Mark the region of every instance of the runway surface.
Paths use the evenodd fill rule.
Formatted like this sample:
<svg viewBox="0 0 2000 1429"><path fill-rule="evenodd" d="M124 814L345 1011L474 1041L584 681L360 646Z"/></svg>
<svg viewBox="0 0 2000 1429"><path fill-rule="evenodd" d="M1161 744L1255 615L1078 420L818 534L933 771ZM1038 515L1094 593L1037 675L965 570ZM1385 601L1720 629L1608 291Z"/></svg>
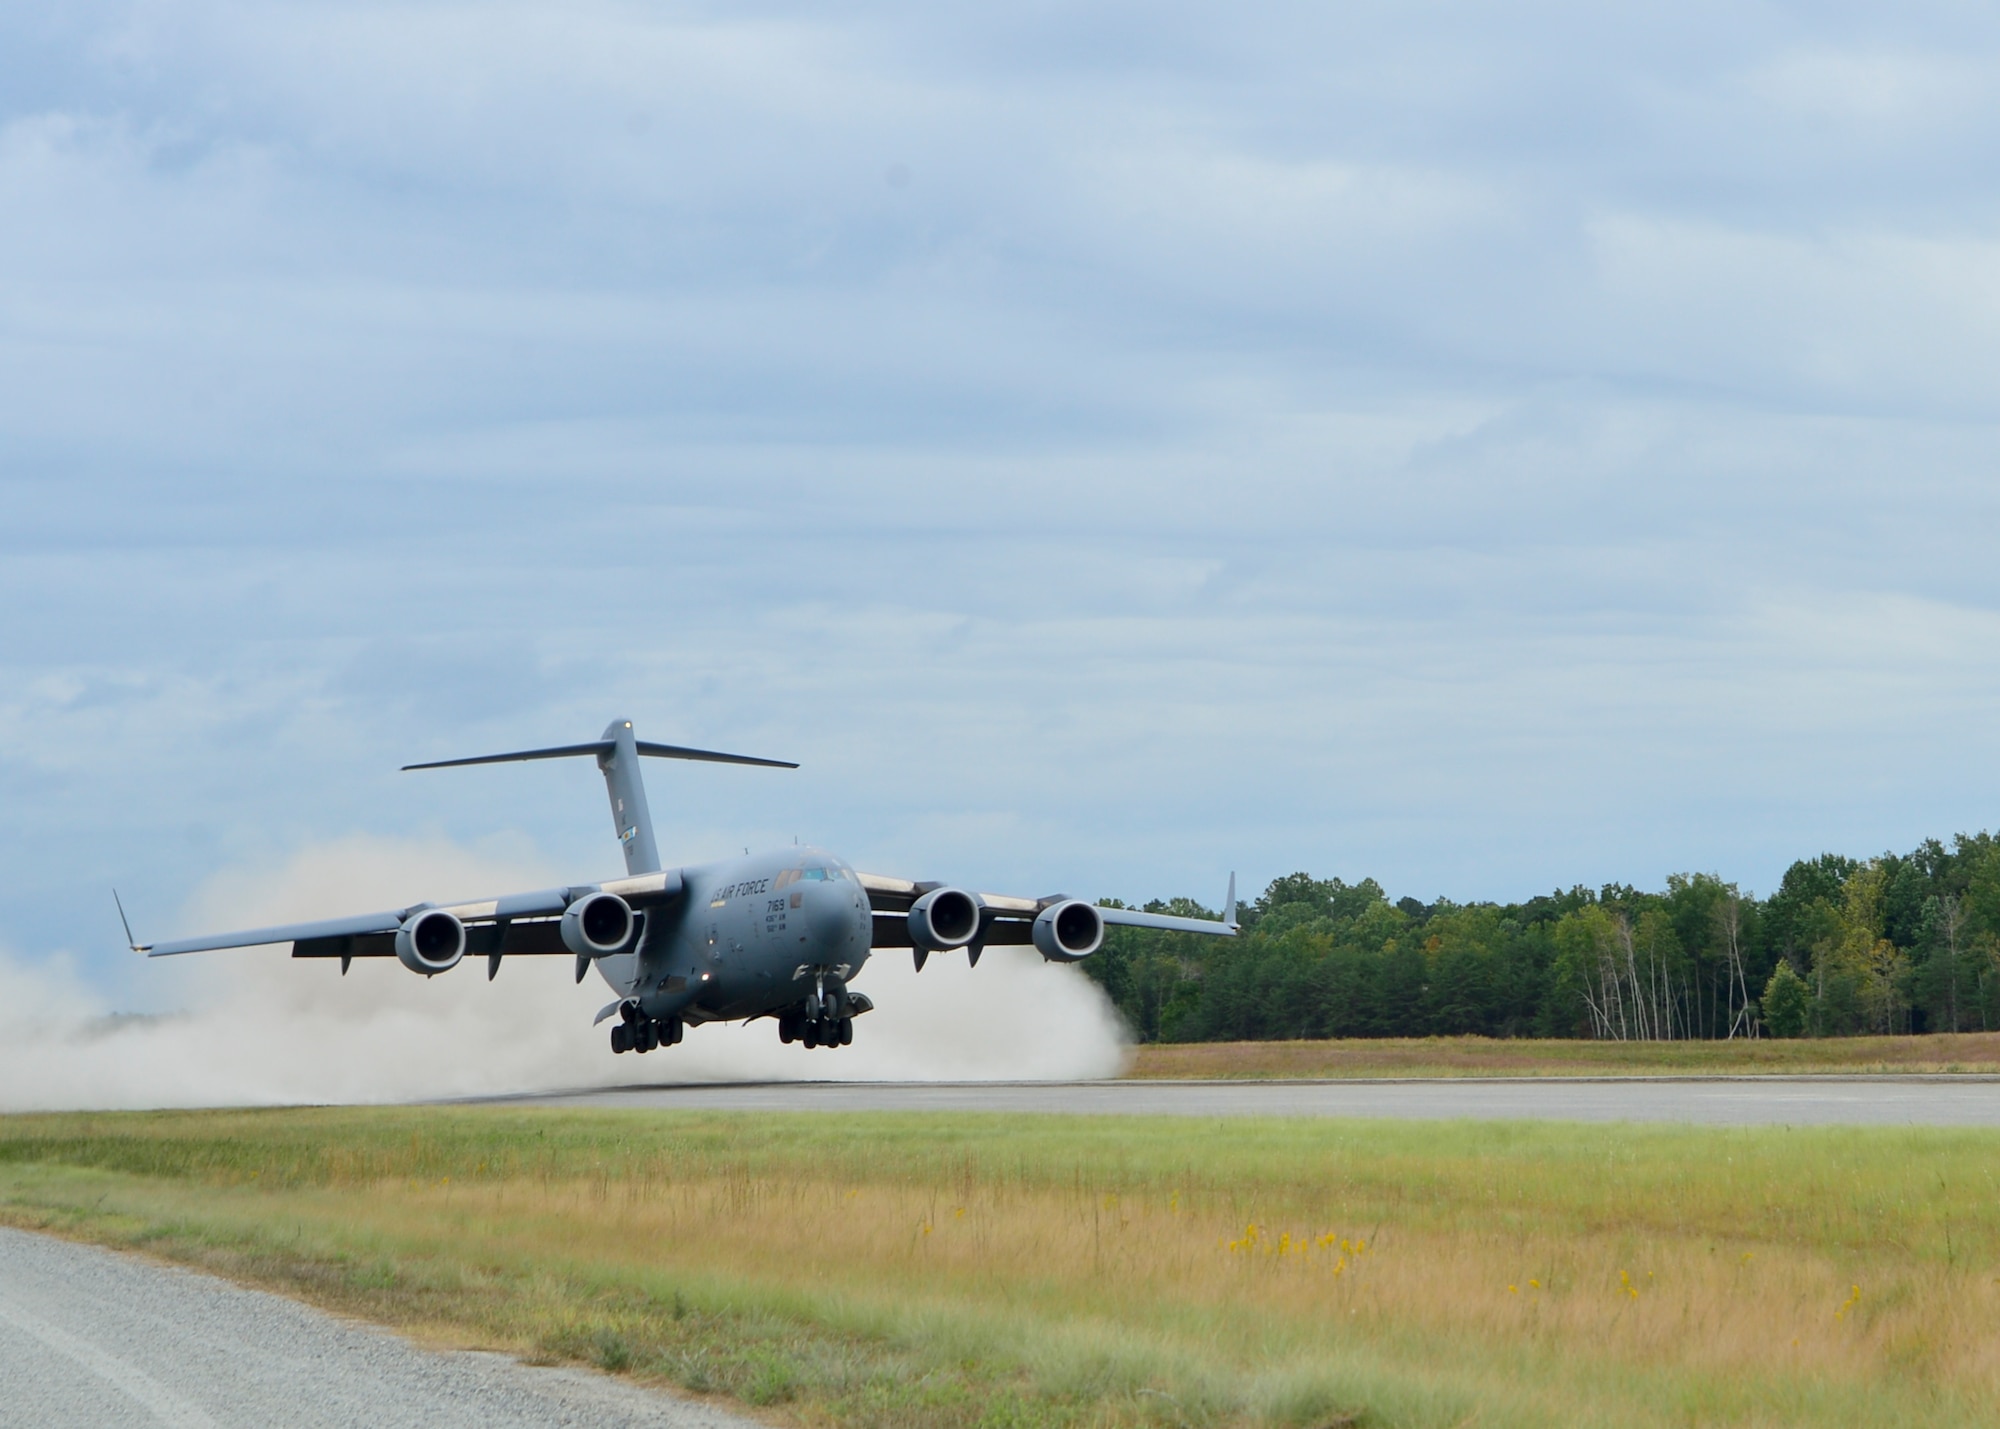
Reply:
<svg viewBox="0 0 2000 1429"><path fill-rule="evenodd" d="M171 1429L330 1429L334 1426L380 1426L386 1429L508 1429L563 1425L677 1429L758 1429L752 1421L581 1371L531 1368L501 1354L426 1352L387 1332L203 1275L91 1247L0 1228L0 1427L169 1425Z"/></svg>
<svg viewBox="0 0 2000 1429"><path fill-rule="evenodd" d="M1682 1122L1705 1124L1854 1124L2000 1126L2000 1078L1967 1076L1788 1077L1439 1080L1244 1082L1115 1081L1076 1083L843 1083L809 1082L624 1087L483 1100L523 1105L750 1111L922 1111L1172 1115L1206 1117L1285 1116Z"/></svg>

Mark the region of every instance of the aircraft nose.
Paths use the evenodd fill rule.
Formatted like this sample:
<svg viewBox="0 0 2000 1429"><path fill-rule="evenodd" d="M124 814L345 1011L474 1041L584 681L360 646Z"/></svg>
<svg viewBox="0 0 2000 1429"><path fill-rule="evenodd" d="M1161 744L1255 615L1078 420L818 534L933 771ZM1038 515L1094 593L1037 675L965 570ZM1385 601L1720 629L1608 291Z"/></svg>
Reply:
<svg viewBox="0 0 2000 1429"><path fill-rule="evenodd" d="M843 941L853 929L855 915L852 901L844 886L829 883L809 887L804 896L806 921L809 932L817 943L827 944Z"/></svg>

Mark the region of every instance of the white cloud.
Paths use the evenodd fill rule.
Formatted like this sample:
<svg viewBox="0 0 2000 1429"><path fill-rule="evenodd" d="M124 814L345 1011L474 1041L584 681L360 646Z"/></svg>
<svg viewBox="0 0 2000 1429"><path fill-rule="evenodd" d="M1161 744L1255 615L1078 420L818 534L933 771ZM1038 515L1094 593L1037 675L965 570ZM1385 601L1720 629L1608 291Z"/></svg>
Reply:
<svg viewBox="0 0 2000 1429"><path fill-rule="evenodd" d="M1907 139L1910 131L1945 131L1974 118L1990 101L1990 71L1962 56L1879 47L1860 49L1813 47L1783 52L1745 76L1744 88L1758 99L1801 120L1843 123L1854 137L1872 136L1874 141Z"/></svg>
<svg viewBox="0 0 2000 1429"><path fill-rule="evenodd" d="M1800 397L1824 408L1983 414L1992 411L2000 388L1992 375L2000 358L2000 238L1932 238L1866 231L1815 235L1763 232L1621 215L1599 218L1590 228L1597 296L1620 320L1615 332L1630 357L1606 350L1605 364L1629 363L1683 383L1724 382L1741 391Z"/></svg>

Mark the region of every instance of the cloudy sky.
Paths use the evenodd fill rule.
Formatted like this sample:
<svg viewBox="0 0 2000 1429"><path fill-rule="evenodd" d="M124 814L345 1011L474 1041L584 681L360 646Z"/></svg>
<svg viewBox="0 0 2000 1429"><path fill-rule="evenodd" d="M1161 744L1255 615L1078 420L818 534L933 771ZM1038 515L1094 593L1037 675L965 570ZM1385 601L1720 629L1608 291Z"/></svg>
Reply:
<svg viewBox="0 0 2000 1429"><path fill-rule="evenodd" d="M209 890L353 840L429 840L582 879L617 867L603 795L588 764L398 775L401 762L592 737L615 715L650 737L802 760L799 773L650 766L662 850L684 860L804 837L873 868L1028 892L1218 897L1232 867L1253 887L1297 867L1465 901L1704 868L1767 892L1791 858L1830 847L1860 854L2000 822L1993 739L2000 698L2000 19L1963 5L646 5L89 3L0 10L0 945L133 979L104 890L115 880L150 934L216 916Z"/></svg>

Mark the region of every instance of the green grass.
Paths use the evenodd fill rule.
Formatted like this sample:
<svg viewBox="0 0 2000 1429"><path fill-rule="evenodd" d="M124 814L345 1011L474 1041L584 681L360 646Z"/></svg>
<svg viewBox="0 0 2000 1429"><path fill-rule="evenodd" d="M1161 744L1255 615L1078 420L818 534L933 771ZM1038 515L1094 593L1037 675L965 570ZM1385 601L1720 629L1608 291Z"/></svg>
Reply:
<svg viewBox="0 0 2000 1429"><path fill-rule="evenodd" d="M0 1118L0 1216L205 1266L446 1343L497 1348L727 1396L791 1423L868 1425L1374 1425L1987 1424L2000 1409L2000 1135L1981 1131L1866 1128L1774 1129L905 1115L803 1116L418 1108Z"/></svg>

